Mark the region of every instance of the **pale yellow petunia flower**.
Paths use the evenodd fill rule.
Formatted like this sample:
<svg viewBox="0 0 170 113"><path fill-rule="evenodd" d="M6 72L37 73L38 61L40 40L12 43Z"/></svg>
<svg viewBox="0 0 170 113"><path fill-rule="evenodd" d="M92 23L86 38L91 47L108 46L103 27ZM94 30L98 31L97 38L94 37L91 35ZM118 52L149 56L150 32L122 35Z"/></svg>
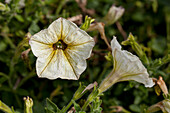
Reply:
<svg viewBox="0 0 170 113"><path fill-rule="evenodd" d="M127 81L132 80L136 81L145 85L145 87L151 87L155 84L154 83L152 79L153 78L149 78L149 75L146 68L144 67L142 63L137 56L136 56L129 52L125 50L121 50L121 46L116 39L116 37L114 37L111 42L112 54L114 63L114 67L112 71L102 82L99 87L99 91L102 92L106 91L109 88L114 84L121 81Z"/></svg>
<svg viewBox="0 0 170 113"><path fill-rule="evenodd" d="M30 40L29 43L31 46L32 51L35 56L38 57L36 63L36 67L37 75L40 77L51 79L61 78L62 79L71 79L75 80L79 79L80 75L83 73L87 66L86 61L86 59L90 57L92 49L93 48L95 43L93 38L89 36L86 32L77 27L77 25L63 18L60 18L56 20L46 29L42 30L39 32L33 35Z"/></svg>

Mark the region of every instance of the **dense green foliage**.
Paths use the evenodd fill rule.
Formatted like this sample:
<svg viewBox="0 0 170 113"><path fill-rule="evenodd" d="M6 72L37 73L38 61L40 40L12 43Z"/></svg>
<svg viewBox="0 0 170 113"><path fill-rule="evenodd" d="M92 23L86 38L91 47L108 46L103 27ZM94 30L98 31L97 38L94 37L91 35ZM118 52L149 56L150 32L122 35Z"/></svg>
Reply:
<svg viewBox="0 0 170 113"><path fill-rule="evenodd" d="M87 14L96 21L105 23L103 18L107 13L109 9L113 4L117 6L122 6L125 10L124 14L118 21L125 32L126 38L130 32L135 36L135 40L139 43L140 47L145 51L149 63L142 62L147 68L150 75L155 78L162 76L166 82L168 89L170 86L170 64L168 64L170 60L169 52L170 55L170 4L169 0L101 0L87 0L86 8L95 11L94 14L90 14L82 10L76 2L75 0L12 0L8 5L4 0L0 0L1 3L5 4L4 6L0 6L0 67L0 100L9 106L13 106L15 111L23 112L24 104L23 97L30 96L34 102L33 111L36 113L45 113L44 107L53 102L57 105L59 109L68 104L79 86L79 82L83 82L86 86L96 80L99 84L105 76L112 70L112 63L106 60L105 56L108 52L107 46L101 37L98 31L87 32L97 40L92 55L87 62L88 65L86 71L83 73L78 81L57 79L55 80L49 80L44 78L40 78L36 75L35 66L36 58L30 50L28 56L21 56L21 53L29 48L28 40L25 37L29 31L32 35L49 26L50 23L60 17L67 18L81 14L83 15L83 20ZM106 112L114 112L112 106L122 106L127 110L133 112L141 112L146 108L164 99L162 95L157 96L153 88L145 88L144 85L133 81L125 82L118 83L105 92L101 99L97 98L92 102L92 106L89 107L89 111L96 113L101 111ZM105 33L108 40L110 42L114 34L120 42L126 40L118 29L118 23L105 26ZM83 97L74 103L75 109L79 109L87 98L91 91L88 91ZM133 48L132 46L123 46L123 48L139 56ZM47 96L50 100L46 101Z"/></svg>

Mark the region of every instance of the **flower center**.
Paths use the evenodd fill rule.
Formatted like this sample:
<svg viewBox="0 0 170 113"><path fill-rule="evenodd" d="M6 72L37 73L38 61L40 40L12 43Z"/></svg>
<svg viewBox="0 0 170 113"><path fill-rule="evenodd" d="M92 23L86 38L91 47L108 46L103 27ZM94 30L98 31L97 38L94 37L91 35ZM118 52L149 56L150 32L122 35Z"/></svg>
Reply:
<svg viewBox="0 0 170 113"><path fill-rule="evenodd" d="M67 48L67 44L65 43L61 40L60 39L57 43L53 44L53 46L54 50L59 49L65 50Z"/></svg>

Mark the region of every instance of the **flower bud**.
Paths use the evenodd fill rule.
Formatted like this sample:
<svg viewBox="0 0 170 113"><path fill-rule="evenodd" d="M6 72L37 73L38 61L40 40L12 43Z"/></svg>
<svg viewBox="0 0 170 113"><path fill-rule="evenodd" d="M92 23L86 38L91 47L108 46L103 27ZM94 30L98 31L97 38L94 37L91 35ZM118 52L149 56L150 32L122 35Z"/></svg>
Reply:
<svg viewBox="0 0 170 113"><path fill-rule="evenodd" d="M31 98L28 96L23 98L25 103L25 113L33 113L32 109L33 105L33 101L32 98Z"/></svg>
<svg viewBox="0 0 170 113"><path fill-rule="evenodd" d="M109 10L107 14L104 18L104 19L107 25L108 24L109 25L115 23L123 14L125 10L123 7L117 7L114 5L112 5L112 6Z"/></svg>

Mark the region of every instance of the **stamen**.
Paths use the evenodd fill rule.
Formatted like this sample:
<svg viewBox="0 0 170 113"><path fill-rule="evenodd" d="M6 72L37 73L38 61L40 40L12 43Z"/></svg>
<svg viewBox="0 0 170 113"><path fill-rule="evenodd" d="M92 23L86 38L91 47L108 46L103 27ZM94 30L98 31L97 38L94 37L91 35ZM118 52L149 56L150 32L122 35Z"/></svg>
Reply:
<svg viewBox="0 0 170 113"><path fill-rule="evenodd" d="M61 40L60 39L57 43L53 44L53 48L54 50L59 49L65 50L67 48L67 44L65 43Z"/></svg>

